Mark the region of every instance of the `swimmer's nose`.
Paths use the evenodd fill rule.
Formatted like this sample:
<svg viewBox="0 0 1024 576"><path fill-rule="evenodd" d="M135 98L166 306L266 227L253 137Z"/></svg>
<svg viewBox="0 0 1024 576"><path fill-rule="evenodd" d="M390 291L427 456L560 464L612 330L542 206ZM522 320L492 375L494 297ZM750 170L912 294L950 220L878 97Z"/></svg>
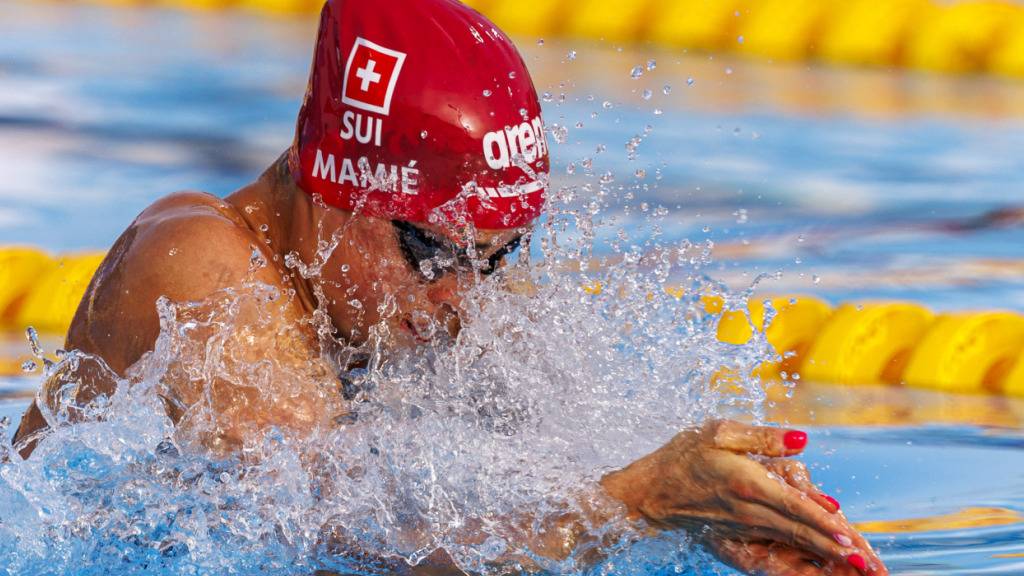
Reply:
<svg viewBox="0 0 1024 576"><path fill-rule="evenodd" d="M447 304L443 304L439 306L439 320L452 338L456 337L461 329L461 319L458 310Z"/></svg>
<svg viewBox="0 0 1024 576"><path fill-rule="evenodd" d="M448 332L452 337L456 337L461 327L460 315L461 305L461 298L454 283L450 284L448 282L430 287L427 292L428 299L435 307L435 318Z"/></svg>

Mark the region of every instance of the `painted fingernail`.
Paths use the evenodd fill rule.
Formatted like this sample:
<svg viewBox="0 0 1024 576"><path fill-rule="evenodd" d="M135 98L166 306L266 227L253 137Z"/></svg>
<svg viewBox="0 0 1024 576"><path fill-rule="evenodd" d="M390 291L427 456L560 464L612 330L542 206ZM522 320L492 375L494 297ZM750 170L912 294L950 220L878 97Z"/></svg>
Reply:
<svg viewBox="0 0 1024 576"><path fill-rule="evenodd" d="M824 493L820 493L820 497L826 501L832 506L834 507L836 513L841 509L839 502L834 498Z"/></svg>
<svg viewBox="0 0 1024 576"><path fill-rule="evenodd" d="M804 448L807 442L807 435L805 432L793 430L785 433L783 440L786 448L792 450L798 450Z"/></svg>
<svg viewBox="0 0 1024 576"><path fill-rule="evenodd" d="M833 536L837 543L844 547L851 547L853 544L852 540L847 536L843 534L839 533L835 533Z"/></svg>
<svg viewBox="0 0 1024 576"><path fill-rule="evenodd" d="M863 557L858 554L850 554L846 559L848 564L860 571L865 572L867 567L866 562Z"/></svg>

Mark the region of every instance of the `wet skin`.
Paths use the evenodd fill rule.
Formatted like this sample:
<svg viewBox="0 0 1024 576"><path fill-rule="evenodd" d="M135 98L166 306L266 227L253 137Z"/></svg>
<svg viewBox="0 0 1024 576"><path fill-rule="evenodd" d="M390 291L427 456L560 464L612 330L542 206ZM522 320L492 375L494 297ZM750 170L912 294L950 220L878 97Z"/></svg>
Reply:
<svg viewBox="0 0 1024 576"><path fill-rule="evenodd" d="M411 346L430 337L434 325L454 335L459 329L459 274L445 274L428 282L404 257L395 226L388 220L361 217L317 204L294 186L284 162L277 162L256 182L222 200L204 193L183 192L160 199L144 211L117 240L92 281L74 317L65 347L102 357L113 371L122 375L153 346L161 326L153 303L162 295L174 302L196 301L251 280L277 287L286 295L266 336L233 342L243 361L273 355L281 362L307 367L320 361L324 378L332 378L332 368L320 359L329 354L330 338L318 337L318 330L355 345L365 341L373 325L384 327L391 347ZM601 480L606 493L625 507L629 517L645 521L651 530L684 529L700 537L717 556L745 572L781 576L888 574L880 560L829 499L817 491L801 463L789 458L801 452L786 431L722 421L680 433L662 448ZM217 406L223 406L223 425L207 443L230 451L271 424L301 435L331 424L333 416L344 410L343 401L316 384L314 377L295 380L271 402L242 390L225 388ZM529 535L525 544L540 555L560 559L585 537L570 530L552 530L543 535ZM23 418L15 440L23 457L29 457L47 424L35 402ZM475 235L476 257L485 259L518 237L519 231L484 231ZM294 251L305 265L320 266L319 277L310 279L285 268L285 256ZM318 260L317 244L343 229L341 240L326 262ZM78 402L111 392L112 382L80 390ZM391 295L394 313L382 319L377 308ZM613 517L615 510L586 511L590 521ZM196 396L195 384L181 383L179 389L185 399ZM454 571L442 561L422 572ZM254 249L268 265L251 269ZM353 298L362 301L359 310L347 304ZM432 231L461 242L443 229ZM327 312L311 322L317 309ZM567 515L566 524L580 524ZM182 416L169 409L176 422Z"/></svg>

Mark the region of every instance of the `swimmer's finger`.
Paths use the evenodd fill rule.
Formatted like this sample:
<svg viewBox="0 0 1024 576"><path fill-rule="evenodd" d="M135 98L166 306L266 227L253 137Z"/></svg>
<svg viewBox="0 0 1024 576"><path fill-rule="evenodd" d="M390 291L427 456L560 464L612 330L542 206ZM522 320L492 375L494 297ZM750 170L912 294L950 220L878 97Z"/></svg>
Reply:
<svg viewBox="0 0 1024 576"><path fill-rule="evenodd" d="M851 546L842 546L835 540L808 525L790 518L767 506L751 502L742 502L735 506L736 512L742 517L750 519L755 527L751 532L797 548L820 557L826 561L835 561L840 564L853 565L857 558L863 559L863 552Z"/></svg>
<svg viewBox="0 0 1024 576"><path fill-rule="evenodd" d="M817 504L836 519L840 519L843 525L847 527L843 532L838 532L841 543L848 542L843 537L848 538L849 543L861 551L871 574L883 575L888 573L883 563L865 538L849 524L844 515L839 514L839 504L833 499L817 490L816 486L811 482L809 473L804 465L800 461L778 459L770 461L764 464L785 480L788 484Z"/></svg>
<svg viewBox="0 0 1024 576"><path fill-rule="evenodd" d="M712 435L713 444L717 448L740 454L754 454L771 457L780 457L791 456L801 453L807 442L807 434L801 431L759 426L753 426L730 420L720 420L710 424L708 428Z"/></svg>
<svg viewBox="0 0 1024 576"><path fill-rule="evenodd" d="M860 572L848 564L839 564L834 561L823 561L818 557L801 549L776 542L743 542L736 540L726 540L714 548L719 555L724 561L746 573L770 576L860 576Z"/></svg>
<svg viewBox="0 0 1024 576"><path fill-rule="evenodd" d="M746 475L749 480L745 487L749 501L757 503L815 533L816 540L825 539L837 545L829 549L845 548L848 554L854 548L866 566L875 570L877 574L885 574L884 566L865 539L853 528L842 514L834 514L828 511L802 491L780 482L772 480L765 476L752 472ZM759 464L749 461L751 466L761 468Z"/></svg>
<svg viewBox="0 0 1024 576"><path fill-rule="evenodd" d="M834 514L840 510L840 504L832 497L820 491L816 485L811 481L809 472L803 463L797 460L777 459L763 463L769 469L789 485L802 492L828 512Z"/></svg>
<svg viewBox="0 0 1024 576"><path fill-rule="evenodd" d="M723 539L708 545L722 561L745 573L773 576L819 576L825 573L822 566L815 562L815 558L797 549L775 543L755 542L747 542L731 539Z"/></svg>

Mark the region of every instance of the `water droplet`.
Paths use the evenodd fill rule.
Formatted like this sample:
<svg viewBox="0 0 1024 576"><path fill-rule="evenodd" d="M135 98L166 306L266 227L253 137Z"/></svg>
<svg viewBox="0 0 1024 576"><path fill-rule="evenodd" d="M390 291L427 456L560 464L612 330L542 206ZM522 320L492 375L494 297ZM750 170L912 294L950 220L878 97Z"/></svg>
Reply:
<svg viewBox="0 0 1024 576"><path fill-rule="evenodd" d="M744 42L744 37L743 35L739 35L737 39L737 41L739 44L743 44Z"/></svg>
<svg viewBox="0 0 1024 576"><path fill-rule="evenodd" d="M635 171L635 175L637 179L642 179L646 177L646 170L641 168Z"/></svg>
<svg viewBox="0 0 1024 576"><path fill-rule="evenodd" d="M661 115L663 114L663 110L660 108L655 108L653 112L656 115Z"/></svg>
<svg viewBox="0 0 1024 576"><path fill-rule="evenodd" d="M649 100L652 98L653 94L651 90L647 89L644 89L642 93L642 98L645 100Z"/></svg>
<svg viewBox="0 0 1024 576"><path fill-rule="evenodd" d="M269 227L266 223L262 224L258 227L261 232L267 232L269 229Z"/></svg>
<svg viewBox="0 0 1024 576"><path fill-rule="evenodd" d="M727 75L731 75L733 73L733 69L731 67L727 67L725 70L725 74Z"/></svg>
<svg viewBox="0 0 1024 576"><path fill-rule="evenodd" d="M577 57L577 51L575 50L569 50L567 54L567 60L570 61L575 61Z"/></svg>
<svg viewBox="0 0 1024 576"><path fill-rule="evenodd" d="M613 104L609 101L608 102L607 100L602 103L602 107L607 110L613 108Z"/></svg>
<svg viewBox="0 0 1024 576"><path fill-rule="evenodd" d="M736 211L732 214L736 217L736 222L739 224L745 224L748 220L748 214L746 209L741 208Z"/></svg>
<svg viewBox="0 0 1024 576"><path fill-rule="evenodd" d="M614 182L614 173L610 172L611 171L603 173L599 180L603 184L609 184Z"/></svg>
<svg viewBox="0 0 1024 576"><path fill-rule="evenodd" d="M346 264L343 264L340 268L342 273L347 273L350 269L350 265Z"/></svg>
<svg viewBox="0 0 1024 576"><path fill-rule="evenodd" d="M511 79L515 79L516 77L516 73L515 71L511 71L508 73L508 77Z"/></svg>
<svg viewBox="0 0 1024 576"><path fill-rule="evenodd" d="M643 68L637 64L631 71L630 76L634 79L640 78L643 74Z"/></svg>
<svg viewBox="0 0 1024 576"><path fill-rule="evenodd" d="M545 102L550 102L554 100L553 95L549 92L544 92L542 95L542 100Z"/></svg>
<svg viewBox="0 0 1024 576"><path fill-rule="evenodd" d="M695 79L692 77L688 77L687 80L687 85L689 86L693 86L695 83Z"/></svg>
<svg viewBox="0 0 1024 576"><path fill-rule="evenodd" d="M556 142L560 144L567 142L568 136L568 131L567 127L557 124L553 124L550 131Z"/></svg>
<svg viewBox="0 0 1024 576"><path fill-rule="evenodd" d="M812 280L813 284L820 284L821 280L820 276L816 274L812 276Z"/></svg>
<svg viewBox="0 0 1024 576"><path fill-rule="evenodd" d="M537 40L537 45L539 46L543 46L545 42L543 38Z"/></svg>
<svg viewBox="0 0 1024 576"><path fill-rule="evenodd" d="M30 326L26 330L26 335L30 345L30 349L33 355L37 358L42 358L44 354L44 351L39 341L38 331L34 327Z"/></svg>
<svg viewBox="0 0 1024 576"><path fill-rule="evenodd" d="M527 119L528 117L528 112L526 108L519 108L519 113L522 118Z"/></svg>
<svg viewBox="0 0 1024 576"><path fill-rule="evenodd" d="M646 64L647 70L651 71L655 70L656 66L656 61L653 59L649 59Z"/></svg>
<svg viewBox="0 0 1024 576"><path fill-rule="evenodd" d="M420 132L421 139L426 139L428 136L428 131L426 130L424 130Z"/></svg>
<svg viewBox="0 0 1024 576"><path fill-rule="evenodd" d="M805 241L805 237L804 234L799 234L796 240L797 240L798 243L802 243Z"/></svg>
<svg viewBox="0 0 1024 576"><path fill-rule="evenodd" d="M595 149L598 154L602 153L602 152L606 151L607 148L605 144L598 144Z"/></svg>
<svg viewBox="0 0 1024 576"><path fill-rule="evenodd" d="M667 84L663 86L662 90L663 94L667 95L671 94L672 90L672 86Z"/></svg>
<svg viewBox="0 0 1024 576"><path fill-rule="evenodd" d="M492 91L488 89L484 89L482 93L484 97L489 97L492 95Z"/></svg>
<svg viewBox="0 0 1024 576"><path fill-rule="evenodd" d="M176 247L174 248L169 249L168 254L168 255L173 257L174 256L178 253L178 249Z"/></svg>
<svg viewBox="0 0 1024 576"><path fill-rule="evenodd" d="M253 247L250 257L249 268L250 273L254 272L265 267L267 263L261 252L258 248Z"/></svg>
<svg viewBox="0 0 1024 576"><path fill-rule="evenodd" d="M21 371L28 373L35 371L38 367L37 363L32 360L25 360L21 365Z"/></svg>
<svg viewBox="0 0 1024 576"><path fill-rule="evenodd" d="M352 307L358 310L362 310L363 306L360 300L356 299L348 300L348 304Z"/></svg>

